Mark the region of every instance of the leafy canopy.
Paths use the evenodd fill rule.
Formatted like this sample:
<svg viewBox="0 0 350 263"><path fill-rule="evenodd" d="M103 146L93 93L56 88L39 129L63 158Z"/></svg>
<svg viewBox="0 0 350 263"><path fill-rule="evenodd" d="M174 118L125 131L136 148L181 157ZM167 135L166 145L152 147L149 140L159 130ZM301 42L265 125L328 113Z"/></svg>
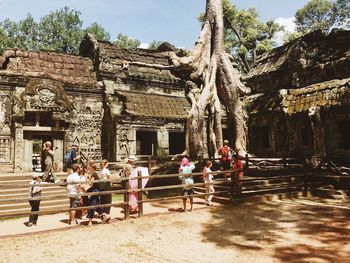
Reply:
<svg viewBox="0 0 350 263"><path fill-rule="evenodd" d="M226 51L232 54L236 63L237 63L241 70L247 73L250 71L251 66L255 63L257 55L261 54L270 50L274 47L273 38L277 32L284 30L283 27L271 20L264 23L260 21L258 11L254 8L250 8L246 10L237 8L228 0L224 0L223 3L224 14L225 46ZM201 13L199 19L202 23L204 20L205 14Z"/></svg>
<svg viewBox="0 0 350 263"><path fill-rule="evenodd" d="M158 50L156 49L165 41L160 41L154 40L150 42L148 46L148 49L154 50Z"/></svg>
<svg viewBox="0 0 350 263"><path fill-rule="evenodd" d="M139 47L141 43L140 40L131 38L126 35L120 33L117 35L117 39L112 43L114 44L121 48L124 48L131 49Z"/></svg>
<svg viewBox="0 0 350 263"><path fill-rule="evenodd" d="M85 33L93 33L98 40L110 40L110 34L100 25L96 23L93 23L88 27L84 29L82 27L83 22L80 17L81 13L78 11L72 10L67 7L62 8L62 9L51 12L47 15L41 18L37 23L29 13L26 18L17 23L8 19L0 22L0 52L5 48L17 48L35 50L50 50L69 53L78 53L81 40Z"/></svg>
<svg viewBox="0 0 350 263"><path fill-rule="evenodd" d="M324 32L329 32L333 28L350 28L350 0L311 0L303 7L296 12L295 17L295 21L297 28L297 32L304 34L317 30L321 30Z"/></svg>

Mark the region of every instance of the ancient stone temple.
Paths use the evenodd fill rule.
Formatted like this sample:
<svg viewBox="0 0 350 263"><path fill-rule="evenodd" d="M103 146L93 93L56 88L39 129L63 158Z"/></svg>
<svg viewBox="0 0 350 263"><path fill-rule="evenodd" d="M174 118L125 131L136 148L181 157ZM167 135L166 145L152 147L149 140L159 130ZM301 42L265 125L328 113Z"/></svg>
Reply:
<svg viewBox="0 0 350 263"><path fill-rule="evenodd" d="M74 143L79 145L84 160L106 158L111 161L120 161L129 155L150 156L160 159L183 152L185 148L185 121L190 105L186 97L186 76L180 72L172 72L173 67L162 52L141 49L129 50L119 48L108 42L96 41L93 36L87 35L81 43L79 56L49 52L35 52L8 48L0 57L0 171L30 171L35 169L36 159L40 154L43 141L53 141L56 166L62 166L64 153ZM350 158L350 92L350 31L338 31L327 36L319 32L312 33L261 56L252 71L242 79L252 90L252 94L244 99L249 117L249 152L259 156L292 157L315 156L335 158ZM227 127L227 119L223 117L223 138L232 138L232 134Z"/></svg>
<svg viewBox="0 0 350 263"><path fill-rule="evenodd" d="M350 50L350 31L335 31L327 35L317 31L289 43L261 56L253 69L245 79L246 84L252 89L253 93L244 100L249 114L249 151L259 155L280 157L284 155L291 157L319 156L323 157L327 156L332 159L350 158Z"/></svg>
<svg viewBox="0 0 350 263"><path fill-rule="evenodd" d="M168 59L160 52L149 50L131 50L118 48L110 43L97 41L91 35L87 35L81 43L80 52L82 56L91 58L96 71L97 79L104 91L104 106L105 112L103 120L103 142L102 149L106 158L119 161L131 154L152 156L159 158L165 158L173 154L181 153L185 149L184 126L187 111L190 106L185 96L185 82L179 78L174 76L167 67L171 68Z"/></svg>
<svg viewBox="0 0 350 263"><path fill-rule="evenodd" d="M40 150L43 142L49 141L53 142L56 166L62 164L64 151L74 142L79 144L86 158L101 158L101 144L102 120L104 113L102 99L102 90L97 84L96 76L90 59L71 55L52 52L35 52L12 49L7 49L0 58L0 170L32 171L35 152L40 154Z"/></svg>

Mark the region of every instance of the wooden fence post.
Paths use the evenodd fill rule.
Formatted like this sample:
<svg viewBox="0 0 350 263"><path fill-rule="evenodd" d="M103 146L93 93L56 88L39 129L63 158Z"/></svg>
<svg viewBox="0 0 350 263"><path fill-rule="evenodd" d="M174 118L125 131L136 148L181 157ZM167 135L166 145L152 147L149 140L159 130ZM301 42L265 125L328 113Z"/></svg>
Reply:
<svg viewBox="0 0 350 263"><path fill-rule="evenodd" d="M130 212L129 205L129 194L128 189L129 191L129 179L124 179L125 188L123 188L127 191L124 194L124 203L125 201L124 210L124 218L125 220L129 219Z"/></svg>
<svg viewBox="0 0 350 263"><path fill-rule="evenodd" d="M138 189L140 189L140 191L138 193L138 207L139 217L142 217L143 215L143 199L142 182L142 175L141 171L138 171L137 175L138 177Z"/></svg>
<svg viewBox="0 0 350 263"><path fill-rule="evenodd" d="M247 152L245 155L245 164L244 168L247 169L249 168L249 158Z"/></svg>
<svg viewBox="0 0 350 263"><path fill-rule="evenodd" d="M151 156L148 156L148 170L150 176L151 174L151 166L152 168Z"/></svg>
<svg viewBox="0 0 350 263"><path fill-rule="evenodd" d="M303 195L304 197L308 197L307 196L309 190L308 177L309 176L307 176L305 171L304 170L304 174L303 178L304 180Z"/></svg>

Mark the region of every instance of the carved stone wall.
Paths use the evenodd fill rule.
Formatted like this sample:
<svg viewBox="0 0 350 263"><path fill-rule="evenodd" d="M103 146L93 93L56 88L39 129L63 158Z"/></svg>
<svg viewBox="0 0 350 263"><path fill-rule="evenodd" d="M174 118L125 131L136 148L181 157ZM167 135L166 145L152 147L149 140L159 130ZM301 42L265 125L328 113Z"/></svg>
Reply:
<svg viewBox="0 0 350 263"><path fill-rule="evenodd" d="M0 135L11 135L11 130L10 128L12 116L11 108L12 108L11 94L10 91L0 91Z"/></svg>
<svg viewBox="0 0 350 263"><path fill-rule="evenodd" d="M132 124L117 124L116 127L116 160L118 161L123 160L129 156L130 155L135 155L136 153L136 131L134 127L132 127Z"/></svg>
<svg viewBox="0 0 350 263"><path fill-rule="evenodd" d="M102 118L104 113L102 99L100 95L92 96L80 95L76 94L72 98L74 102L74 109L70 113L69 122L70 120L70 125L68 130L66 134L66 142L68 147L70 147L72 143L77 143L80 147L83 153L87 155L86 157L90 159L99 160L102 158L101 148Z"/></svg>
<svg viewBox="0 0 350 263"><path fill-rule="evenodd" d="M23 170L23 158L24 146L23 129L23 125L19 123L16 123L15 126L15 153L16 151L15 158L15 164L14 162L15 168L14 166L15 171L19 172Z"/></svg>

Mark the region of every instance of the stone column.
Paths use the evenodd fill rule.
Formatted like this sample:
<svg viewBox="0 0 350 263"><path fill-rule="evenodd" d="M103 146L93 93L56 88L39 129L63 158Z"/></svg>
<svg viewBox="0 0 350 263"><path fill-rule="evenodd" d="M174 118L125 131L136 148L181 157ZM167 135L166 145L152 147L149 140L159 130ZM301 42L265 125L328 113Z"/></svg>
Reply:
<svg viewBox="0 0 350 263"><path fill-rule="evenodd" d="M54 150L54 162L55 166L54 166L57 171L61 171L63 168L63 161L64 145L64 141L62 140L63 136L63 134L61 139L59 136L54 136L53 140Z"/></svg>
<svg viewBox="0 0 350 263"><path fill-rule="evenodd" d="M27 135L23 136L23 158L22 169L24 172L28 172L32 171L32 165L33 147L33 142L32 135L30 134L25 134Z"/></svg>
<svg viewBox="0 0 350 263"><path fill-rule="evenodd" d="M161 127L157 132L157 147L158 145L157 153L157 157L163 159L164 159L168 158L169 154L169 134L165 127Z"/></svg>
<svg viewBox="0 0 350 263"><path fill-rule="evenodd" d="M24 151L23 134L23 125L20 123L15 123L15 146L14 155L15 153L14 163L15 167L14 168L15 172L22 172L23 170L23 166L22 168L23 162Z"/></svg>
<svg viewBox="0 0 350 263"><path fill-rule="evenodd" d="M313 133L314 147L314 156L319 159L326 157L326 152L325 139L320 112L320 108L318 107L313 107L309 109L308 115L310 119Z"/></svg>

